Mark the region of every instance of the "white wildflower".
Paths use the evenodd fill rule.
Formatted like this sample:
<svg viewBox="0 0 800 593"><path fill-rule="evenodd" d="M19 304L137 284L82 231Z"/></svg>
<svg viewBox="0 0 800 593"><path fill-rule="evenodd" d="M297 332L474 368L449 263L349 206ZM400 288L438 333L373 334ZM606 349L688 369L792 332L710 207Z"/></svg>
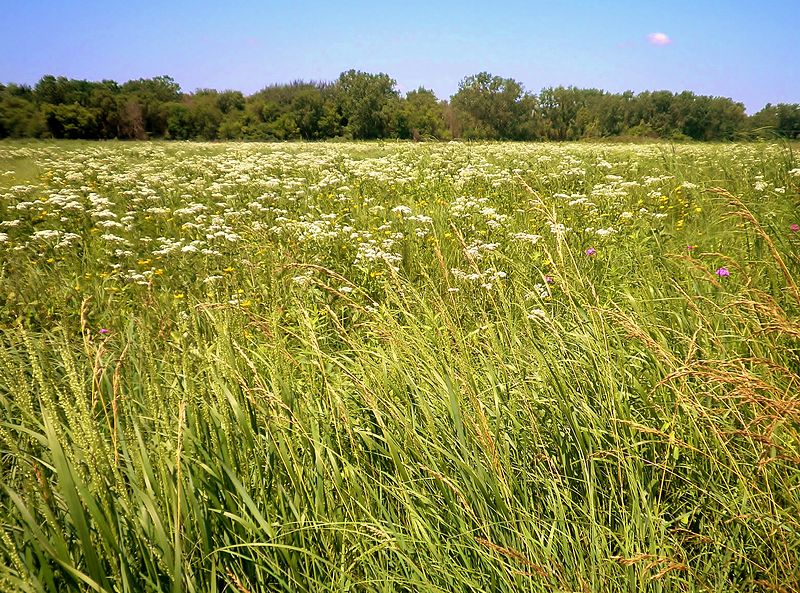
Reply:
<svg viewBox="0 0 800 593"><path fill-rule="evenodd" d="M612 227L608 227L610 228L601 228L596 230L595 233L596 235L601 237L605 237L612 234L618 232Z"/></svg>
<svg viewBox="0 0 800 593"><path fill-rule="evenodd" d="M46 241L52 239L56 239L60 237L62 231L51 229L45 229L43 230L37 231L33 234L31 238L36 241Z"/></svg>
<svg viewBox="0 0 800 593"><path fill-rule="evenodd" d="M527 316L527 319L531 320L542 321L547 321L547 313L543 310L538 308L530 311Z"/></svg>
<svg viewBox="0 0 800 593"><path fill-rule="evenodd" d="M536 234L524 233L514 233L512 236L513 239L520 241L529 243L534 245L542 238L541 235Z"/></svg>

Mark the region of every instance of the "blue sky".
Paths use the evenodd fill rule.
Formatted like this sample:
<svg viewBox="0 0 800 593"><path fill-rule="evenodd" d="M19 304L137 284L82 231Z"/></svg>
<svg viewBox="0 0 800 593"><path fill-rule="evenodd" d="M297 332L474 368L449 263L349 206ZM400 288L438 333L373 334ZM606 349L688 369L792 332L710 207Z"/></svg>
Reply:
<svg viewBox="0 0 800 593"><path fill-rule="evenodd" d="M33 84L45 73L75 78L124 80L170 74L186 92L202 87L239 89L249 94L271 83L300 79L332 80L349 68L390 74L403 92L423 85L445 99L455 92L462 77L483 71L517 80L534 93L547 86L570 85L599 88L615 92L665 89L731 97L744 103L752 114L768 102L800 102L800 0L672 0L474 1L466 0L383 2L351 1L249 1L225 3L202 0L125 1L19 0L6 4L0 24L0 81Z"/></svg>

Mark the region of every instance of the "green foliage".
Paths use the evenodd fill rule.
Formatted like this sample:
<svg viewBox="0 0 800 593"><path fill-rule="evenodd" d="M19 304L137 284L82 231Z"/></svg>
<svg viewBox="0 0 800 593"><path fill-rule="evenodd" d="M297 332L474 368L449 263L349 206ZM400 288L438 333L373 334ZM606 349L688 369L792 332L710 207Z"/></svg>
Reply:
<svg viewBox="0 0 800 593"><path fill-rule="evenodd" d="M345 134L353 139L374 139L389 136L392 123L392 112L396 107L399 96L395 88L395 81L385 74L371 74L353 70L341 73L335 84L336 102L342 117Z"/></svg>
<svg viewBox="0 0 800 593"><path fill-rule="evenodd" d="M788 138L800 138L800 104L779 104L777 105L767 104L764 108L753 116L750 121L750 126L759 136L766 137L780 136Z"/></svg>
<svg viewBox="0 0 800 593"><path fill-rule="evenodd" d="M269 86L246 98L240 91L199 89L193 93L182 93L178 84L168 76L134 80L119 84L113 81L90 82L46 75L32 88L12 84L0 86L0 137L40 137L106 139L236 139L278 141L313 140L342 137L357 139L399 138L404 139L450 139L571 140L631 136L702 141L781 136L791 138L800 137L800 104L768 105L753 117L746 117L743 105L726 98L665 91L613 94L596 89L568 87L545 88L537 95L526 92L519 82L482 72L464 79L450 101L439 101L431 91L421 88L401 96L390 76L349 70L332 83L297 81Z"/></svg>
<svg viewBox="0 0 800 593"><path fill-rule="evenodd" d="M396 119L396 127L398 136L405 139L412 138L416 140L423 139L448 139L448 132L446 126L442 107L433 92L421 87L416 90L408 92L400 105Z"/></svg>
<svg viewBox="0 0 800 593"><path fill-rule="evenodd" d="M46 132L46 124L43 114L36 106L32 98L32 92L30 88L11 84L6 86L0 84L0 138L8 137L15 138L31 137L36 138L44 136Z"/></svg>
<svg viewBox="0 0 800 593"><path fill-rule="evenodd" d="M336 110L335 102L331 92L323 88L309 86L300 90L294 97L292 103L293 118L299 134L304 140L315 140L338 136L340 131L339 122L341 118Z"/></svg>
<svg viewBox="0 0 800 593"><path fill-rule="evenodd" d="M181 103L172 103L165 106L167 113L167 126L166 133L168 138L182 140L196 139L205 140L213 140L218 137L219 129L224 116L223 112L220 108L216 91L202 91L188 97Z"/></svg>
<svg viewBox="0 0 800 593"><path fill-rule="evenodd" d="M452 104L454 108L464 114L463 134L465 138L509 139L514 140L533 139L531 127L532 112L536 104L535 98L525 93L521 84L512 79L504 79L484 72L466 78L460 83L458 92L452 97Z"/></svg>
<svg viewBox="0 0 800 593"><path fill-rule="evenodd" d="M97 138L97 113L93 110L88 109L76 104L64 104L54 105L46 104L43 109L43 113L48 130L54 138L76 139L81 138Z"/></svg>

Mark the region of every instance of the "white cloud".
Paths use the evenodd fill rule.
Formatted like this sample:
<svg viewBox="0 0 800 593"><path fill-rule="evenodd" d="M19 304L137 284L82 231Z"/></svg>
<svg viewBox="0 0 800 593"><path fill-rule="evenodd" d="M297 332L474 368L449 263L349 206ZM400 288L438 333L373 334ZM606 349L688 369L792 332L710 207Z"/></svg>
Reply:
<svg viewBox="0 0 800 593"><path fill-rule="evenodd" d="M655 33L650 33L647 37L650 44L658 46L665 46L673 43L670 37L664 33L660 32L653 32Z"/></svg>

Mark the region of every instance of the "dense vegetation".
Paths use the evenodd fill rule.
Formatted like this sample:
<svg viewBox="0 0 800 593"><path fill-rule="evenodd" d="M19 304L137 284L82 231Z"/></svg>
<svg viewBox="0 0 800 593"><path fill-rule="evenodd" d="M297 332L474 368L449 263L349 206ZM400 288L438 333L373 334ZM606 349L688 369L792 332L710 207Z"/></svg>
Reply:
<svg viewBox="0 0 800 593"><path fill-rule="evenodd" d="M421 592L798 591L800 583L800 171L793 145L767 144L175 143L3 142L0 153L0 592ZM373 126L369 109L357 125Z"/></svg>
<svg viewBox="0 0 800 593"><path fill-rule="evenodd" d="M545 88L538 95L526 92L519 82L484 73L465 78L449 101L441 101L424 87L401 96L390 76L350 70L331 83L299 82L270 86L248 97L237 91L200 90L185 94L169 76L118 83L113 81L92 82L45 75L33 88L14 84L0 85L0 137L118 139L276 140L340 138L357 139L399 138L408 139L574 140L625 136L674 139L725 140L781 136L791 138L800 137L800 104L769 105L749 118L742 104L727 98L664 91L614 94L595 89Z"/></svg>

